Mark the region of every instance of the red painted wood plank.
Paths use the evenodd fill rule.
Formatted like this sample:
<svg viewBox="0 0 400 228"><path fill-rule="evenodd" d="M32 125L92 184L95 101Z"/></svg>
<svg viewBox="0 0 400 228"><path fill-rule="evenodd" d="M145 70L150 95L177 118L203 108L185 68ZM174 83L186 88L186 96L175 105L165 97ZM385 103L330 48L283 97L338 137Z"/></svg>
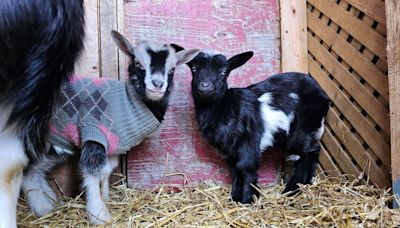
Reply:
<svg viewBox="0 0 400 228"><path fill-rule="evenodd" d="M249 0L236 1L230 0L200 0L196 1L184 0L175 1L171 0L143 0L139 1L128 1L125 5L125 33L132 40L148 39L163 42L172 42L188 48L213 48L221 51L229 57L240 52L251 50L255 52L255 56L241 68L231 73L229 81L231 86L245 86L265 79L268 75L279 73L280 69L279 30L279 7L276 0L265 0L261 1ZM194 117L193 102L191 96L190 84L191 78L189 70L186 66L180 66L175 73L175 86L172 94L170 107L161 128L128 155L128 185L146 188L158 186L161 182L181 187L185 178L189 183L195 183L201 181L215 181L220 184L230 184L229 172L223 159L216 155L215 150L201 137ZM261 184L275 183L279 178L278 171L279 152L266 152L259 175Z"/></svg>

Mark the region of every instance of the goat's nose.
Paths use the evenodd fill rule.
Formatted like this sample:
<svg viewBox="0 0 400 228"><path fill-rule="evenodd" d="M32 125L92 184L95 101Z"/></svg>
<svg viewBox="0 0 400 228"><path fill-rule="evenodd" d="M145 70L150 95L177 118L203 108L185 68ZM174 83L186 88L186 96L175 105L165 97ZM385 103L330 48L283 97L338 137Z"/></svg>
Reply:
<svg viewBox="0 0 400 228"><path fill-rule="evenodd" d="M163 84L164 84L163 81L155 79L153 79L152 82L153 85L158 88L162 88Z"/></svg>
<svg viewBox="0 0 400 228"><path fill-rule="evenodd" d="M209 89L211 86L211 82L209 81L201 81L201 83L200 83L202 88L205 89Z"/></svg>

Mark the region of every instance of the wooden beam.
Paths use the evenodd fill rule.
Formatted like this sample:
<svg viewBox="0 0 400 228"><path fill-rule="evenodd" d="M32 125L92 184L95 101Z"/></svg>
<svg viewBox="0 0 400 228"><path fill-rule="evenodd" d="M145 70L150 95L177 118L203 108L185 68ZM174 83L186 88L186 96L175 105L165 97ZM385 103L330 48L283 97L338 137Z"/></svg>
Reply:
<svg viewBox="0 0 400 228"><path fill-rule="evenodd" d="M389 77L390 109L391 137L391 163L393 187L393 193L400 197L400 123L400 1L396 0L385 0L387 30L388 72ZM395 201L393 207L399 207L399 202Z"/></svg>
<svg viewBox="0 0 400 228"><path fill-rule="evenodd" d="M79 60L76 65L75 70L75 74L80 76L87 77L99 77L99 69L100 71L99 62L100 58L99 53L99 46L98 37L99 33L98 28L98 6L97 1L89 0L84 0L85 12L85 38L84 49L82 54Z"/></svg>
<svg viewBox="0 0 400 228"><path fill-rule="evenodd" d="M100 42L100 67L101 65L100 73L100 77L103 77L117 79L119 78L118 71L119 66L118 59L118 51L117 47L113 41L111 35L111 30L117 30L118 26L117 17L117 0L99 0L99 15L100 34L99 38Z"/></svg>
<svg viewBox="0 0 400 228"><path fill-rule="evenodd" d="M281 60L282 72L295 71L306 73L308 73L307 45L307 41L306 6L306 0L280 0L281 18Z"/></svg>

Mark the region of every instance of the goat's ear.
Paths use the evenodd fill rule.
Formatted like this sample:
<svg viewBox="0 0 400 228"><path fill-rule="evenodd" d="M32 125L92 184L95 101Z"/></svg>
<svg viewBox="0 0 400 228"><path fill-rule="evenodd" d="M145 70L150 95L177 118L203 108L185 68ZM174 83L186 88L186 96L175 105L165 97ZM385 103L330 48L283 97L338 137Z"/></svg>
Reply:
<svg viewBox="0 0 400 228"><path fill-rule="evenodd" d="M228 60L229 65L228 70L230 71L239 67L246 63L253 55L253 52L251 51L247 52L244 52L236 55L232 57Z"/></svg>
<svg viewBox="0 0 400 228"><path fill-rule="evenodd" d="M198 55L200 51L197 49L189 49L187 50L182 50L176 53L177 59L177 66L183 64L190 62L193 59Z"/></svg>
<svg viewBox="0 0 400 228"><path fill-rule="evenodd" d="M116 44L122 52L128 56L133 57L134 57L133 47L132 47L130 43L123 35L118 32L114 30L112 30L111 33L113 39Z"/></svg>
<svg viewBox="0 0 400 228"><path fill-rule="evenodd" d="M176 44L172 43L173 44L170 44L173 49L174 49L176 53L180 51L184 50L184 48Z"/></svg>

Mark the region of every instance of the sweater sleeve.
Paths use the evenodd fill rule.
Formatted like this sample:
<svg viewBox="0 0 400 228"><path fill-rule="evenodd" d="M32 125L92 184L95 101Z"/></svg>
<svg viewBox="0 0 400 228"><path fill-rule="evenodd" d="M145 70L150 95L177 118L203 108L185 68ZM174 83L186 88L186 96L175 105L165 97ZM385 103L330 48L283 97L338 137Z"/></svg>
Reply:
<svg viewBox="0 0 400 228"><path fill-rule="evenodd" d="M81 134L82 144L83 146L85 142L89 141L93 141L99 143L104 146L104 147L107 151L108 145L108 143L107 138L101 130L97 127L89 125L82 127Z"/></svg>

